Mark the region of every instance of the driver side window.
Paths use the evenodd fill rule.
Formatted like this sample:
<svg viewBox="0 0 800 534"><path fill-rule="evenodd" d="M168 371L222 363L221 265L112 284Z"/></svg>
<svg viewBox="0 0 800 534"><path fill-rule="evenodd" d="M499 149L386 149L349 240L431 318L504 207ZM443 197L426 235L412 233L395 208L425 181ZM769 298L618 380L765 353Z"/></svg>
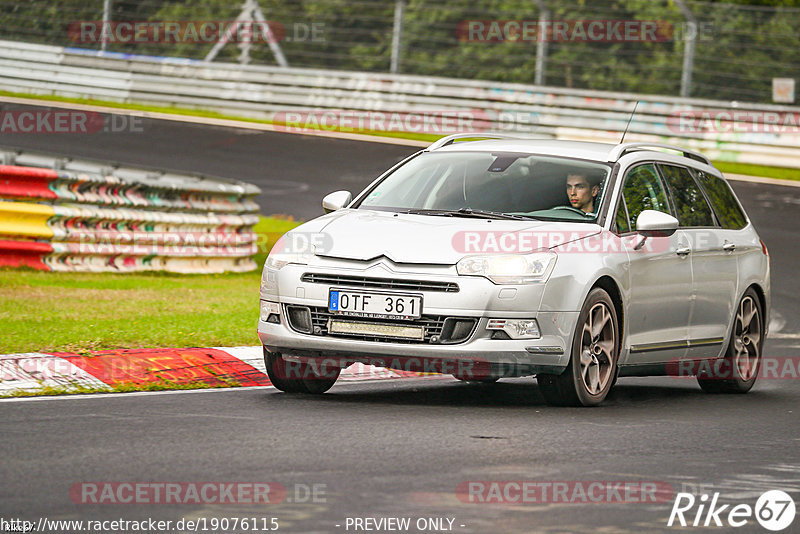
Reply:
<svg viewBox="0 0 800 534"><path fill-rule="evenodd" d="M670 210L666 195L653 163L639 165L627 173L622 193L625 201L632 230L636 231L636 219L643 210L655 210L670 214Z"/></svg>

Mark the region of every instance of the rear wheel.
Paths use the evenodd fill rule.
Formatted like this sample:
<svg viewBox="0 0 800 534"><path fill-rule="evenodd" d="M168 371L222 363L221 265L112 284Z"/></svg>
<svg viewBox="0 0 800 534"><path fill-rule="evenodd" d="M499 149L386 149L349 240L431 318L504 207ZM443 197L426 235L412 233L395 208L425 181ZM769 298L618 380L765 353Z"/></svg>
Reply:
<svg viewBox="0 0 800 534"><path fill-rule="evenodd" d="M336 382L341 371L339 367L327 366L324 362L318 365L287 360L279 353L270 352L264 349L265 365L268 377L276 388L287 393L303 393L320 394L329 390Z"/></svg>
<svg viewBox="0 0 800 534"><path fill-rule="evenodd" d="M606 397L612 386L616 376L619 347L618 321L614 305L608 293L599 287L590 292L580 313L572 345L570 363L561 375L539 374L536 379L546 401L550 404L560 406L592 406L600 404Z"/></svg>
<svg viewBox="0 0 800 534"><path fill-rule="evenodd" d="M737 309L730 340L724 358L712 364L713 370L699 373L697 379L700 386L704 391L711 393L746 393L752 388L756 381L761 363L764 338L763 334L763 315L759 298L753 289L749 288L742 298Z"/></svg>

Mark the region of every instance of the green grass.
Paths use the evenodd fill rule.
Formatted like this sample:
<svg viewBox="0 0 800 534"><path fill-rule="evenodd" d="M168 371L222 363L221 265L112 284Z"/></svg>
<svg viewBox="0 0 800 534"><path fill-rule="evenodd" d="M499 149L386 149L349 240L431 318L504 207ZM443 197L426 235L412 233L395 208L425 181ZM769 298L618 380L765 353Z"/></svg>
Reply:
<svg viewBox="0 0 800 534"><path fill-rule="evenodd" d="M256 330L260 270L239 274L186 275L163 273L128 274L39 272L27 269L0 269L0 353L65 351L72 352L125 348L233 346L258 345ZM262 265L269 250L280 235L299 224L294 220L262 218L256 227L259 238L258 265Z"/></svg>
<svg viewBox="0 0 800 534"><path fill-rule="evenodd" d="M776 167L772 167L733 162L715 161L714 164L722 173L738 174L763 177L790 180L800 180L800 169L796 169Z"/></svg>

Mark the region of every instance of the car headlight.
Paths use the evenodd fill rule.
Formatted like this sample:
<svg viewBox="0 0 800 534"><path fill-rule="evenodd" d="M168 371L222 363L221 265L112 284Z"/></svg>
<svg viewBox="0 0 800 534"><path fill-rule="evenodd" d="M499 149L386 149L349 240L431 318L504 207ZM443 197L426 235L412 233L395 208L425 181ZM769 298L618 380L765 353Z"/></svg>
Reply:
<svg viewBox="0 0 800 534"><path fill-rule="evenodd" d="M484 276L496 284L523 284L545 282L549 277L556 263L557 255L552 252L540 252L531 254L501 255L479 255L463 257L457 264L457 271L459 275L468 276Z"/></svg>
<svg viewBox="0 0 800 534"><path fill-rule="evenodd" d="M270 292L274 293L277 289L277 273L284 267L290 264L307 265L315 255L310 252L294 252L290 253L284 252L272 252L269 254L262 271L261 284L261 288L262 292Z"/></svg>
<svg viewBox="0 0 800 534"><path fill-rule="evenodd" d="M293 252L291 253L270 253L266 261L266 265L267 269L278 271L287 265L292 264L307 265L314 256L313 252Z"/></svg>
<svg viewBox="0 0 800 534"><path fill-rule="evenodd" d="M275 302L260 300L260 320L263 322L269 322L279 324L280 322L280 304Z"/></svg>

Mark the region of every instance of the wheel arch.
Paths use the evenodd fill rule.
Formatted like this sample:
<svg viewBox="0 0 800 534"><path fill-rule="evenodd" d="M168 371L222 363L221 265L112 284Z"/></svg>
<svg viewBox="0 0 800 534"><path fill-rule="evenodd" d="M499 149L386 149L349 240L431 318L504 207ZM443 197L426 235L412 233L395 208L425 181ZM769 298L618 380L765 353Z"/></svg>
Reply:
<svg viewBox="0 0 800 534"><path fill-rule="evenodd" d="M604 275L595 281L590 290L598 287L606 291L611 298L614 305L618 320L619 339L620 349L623 345L622 341L625 323L624 307L622 300L622 293L616 281L610 275Z"/></svg>
<svg viewBox="0 0 800 534"><path fill-rule="evenodd" d="M766 294L763 288L756 282L752 283L742 292L742 297L747 290L752 288L758 297L762 312L762 318L763 322L762 326L764 333L764 337L766 337L768 333L769 319L769 311L767 307Z"/></svg>
<svg viewBox="0 0 800 534"><path fill-rule="evenodd" d="M734 303L733 310L726 331L726 336L719 357L722 358L727 353L735 324L736 316L738 307L745 294L749 289L753 289L761 305L764 336L765 339L768 333L769 313L767 307L767 303L766 294L762 286L757 282L752 282L744 286L744 287Z"/></svg>

